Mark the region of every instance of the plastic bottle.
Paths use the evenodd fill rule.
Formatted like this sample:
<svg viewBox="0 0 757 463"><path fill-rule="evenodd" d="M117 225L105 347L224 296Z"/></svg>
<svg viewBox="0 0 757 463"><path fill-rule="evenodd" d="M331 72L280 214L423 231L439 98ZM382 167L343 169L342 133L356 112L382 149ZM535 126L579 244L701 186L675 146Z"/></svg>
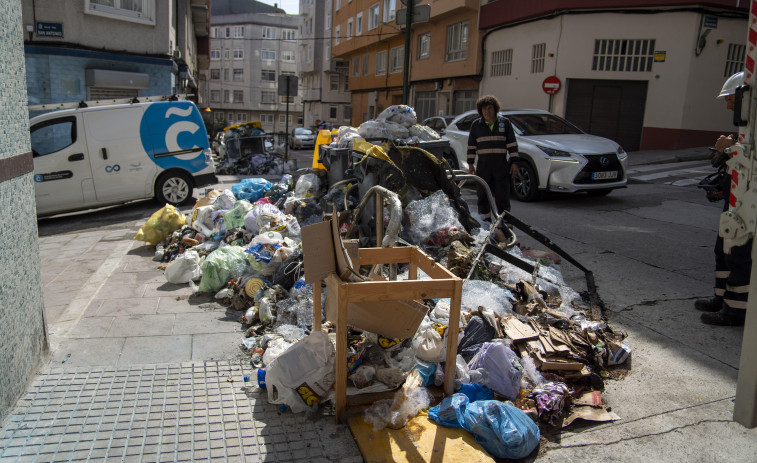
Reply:
<svg viewBox="0 0 757 463"><path fill-rule="evenodd" d="M266 378L266 373L265 369L261 368L257 369L257 379L258 385L261 389L265 389L266 387L265 376Z"/></svg>

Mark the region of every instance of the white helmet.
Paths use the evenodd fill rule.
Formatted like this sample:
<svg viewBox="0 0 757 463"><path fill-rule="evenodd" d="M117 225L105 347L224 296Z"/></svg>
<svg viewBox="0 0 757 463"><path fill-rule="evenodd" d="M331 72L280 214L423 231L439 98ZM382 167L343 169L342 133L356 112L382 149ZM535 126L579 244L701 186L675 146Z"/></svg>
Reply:
<svg viewBox="0 0 757 463"><path fill-rule="evenodd" d="M744 81L744 71L735 74L728 78L728 79L724 84L717 98L721 98L735 93L737 87L743 85Z"/></svg>

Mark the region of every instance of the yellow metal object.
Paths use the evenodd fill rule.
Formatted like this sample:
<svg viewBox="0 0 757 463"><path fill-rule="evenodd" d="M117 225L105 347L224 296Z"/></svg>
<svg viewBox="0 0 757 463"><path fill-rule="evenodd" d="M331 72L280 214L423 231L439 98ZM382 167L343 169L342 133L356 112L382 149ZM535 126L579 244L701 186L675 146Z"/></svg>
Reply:
<svg viewBox="0 0 757 463"><path fill-rule="evenodd" d="M245 122L247 123L238 124L227 127L222 130L224 131L233 129L237 129L244 126L250 126L257 129L262 130L262 126L260 122L261 121L254 120L256 121Z"/></svg>
<svg viewBox="0 0 757 463"><path fill-rule="evenodd" d="M319 162L319 146L323 144L329 144L335 139L339 132L335 129L330 131L328 130L320 130L318 133L315 144L313 158L312 167L316 169L327 170L323 164Z"/></svg>
<svg viewBox="0 0 757 463"><path fill-rule="evenodd" d="M449 428L438 425L426 416L420 415L410 420L406 426L396 430L387 428L374 432L372 424L366 423L362 414L349 417L348 423L366 463L401 462L460 462L471 463L496 461L475 440L472 434L463 429Z"/></svg>

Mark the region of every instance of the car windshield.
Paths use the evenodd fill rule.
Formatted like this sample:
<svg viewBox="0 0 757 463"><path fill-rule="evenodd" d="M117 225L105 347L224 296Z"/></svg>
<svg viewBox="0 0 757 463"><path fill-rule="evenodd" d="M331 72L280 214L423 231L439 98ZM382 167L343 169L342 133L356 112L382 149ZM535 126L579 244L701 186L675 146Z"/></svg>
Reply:
<svg viewBox="0 0 757 463"><path fill-rule="evenodd" d="M579 134L583 133L581 130L567 121L551 114L514 114L516 115L505 115L517 129L525 136L568 134Z"/></svg>
<svg viewBox="0 0 757 463"><path fill-rule="evenodd" d="M295 135L312 135L313 133L314 132L310 129L304 128L299 128L295 129Z"/></svg>

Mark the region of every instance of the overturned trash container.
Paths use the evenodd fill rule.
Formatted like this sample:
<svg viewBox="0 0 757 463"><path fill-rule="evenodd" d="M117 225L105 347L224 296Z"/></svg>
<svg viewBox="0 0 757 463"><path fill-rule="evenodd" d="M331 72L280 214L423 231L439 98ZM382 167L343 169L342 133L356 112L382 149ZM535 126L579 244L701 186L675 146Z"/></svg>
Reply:
<svg viewBox="0 0 757 463"><path fill-rule="evenodd" d="M323 164L327 170L327 178L329 187L345 179L347 170L352 165L350 152L350 148L338 148L327 145L319 145L319 162Z"/></svg>

